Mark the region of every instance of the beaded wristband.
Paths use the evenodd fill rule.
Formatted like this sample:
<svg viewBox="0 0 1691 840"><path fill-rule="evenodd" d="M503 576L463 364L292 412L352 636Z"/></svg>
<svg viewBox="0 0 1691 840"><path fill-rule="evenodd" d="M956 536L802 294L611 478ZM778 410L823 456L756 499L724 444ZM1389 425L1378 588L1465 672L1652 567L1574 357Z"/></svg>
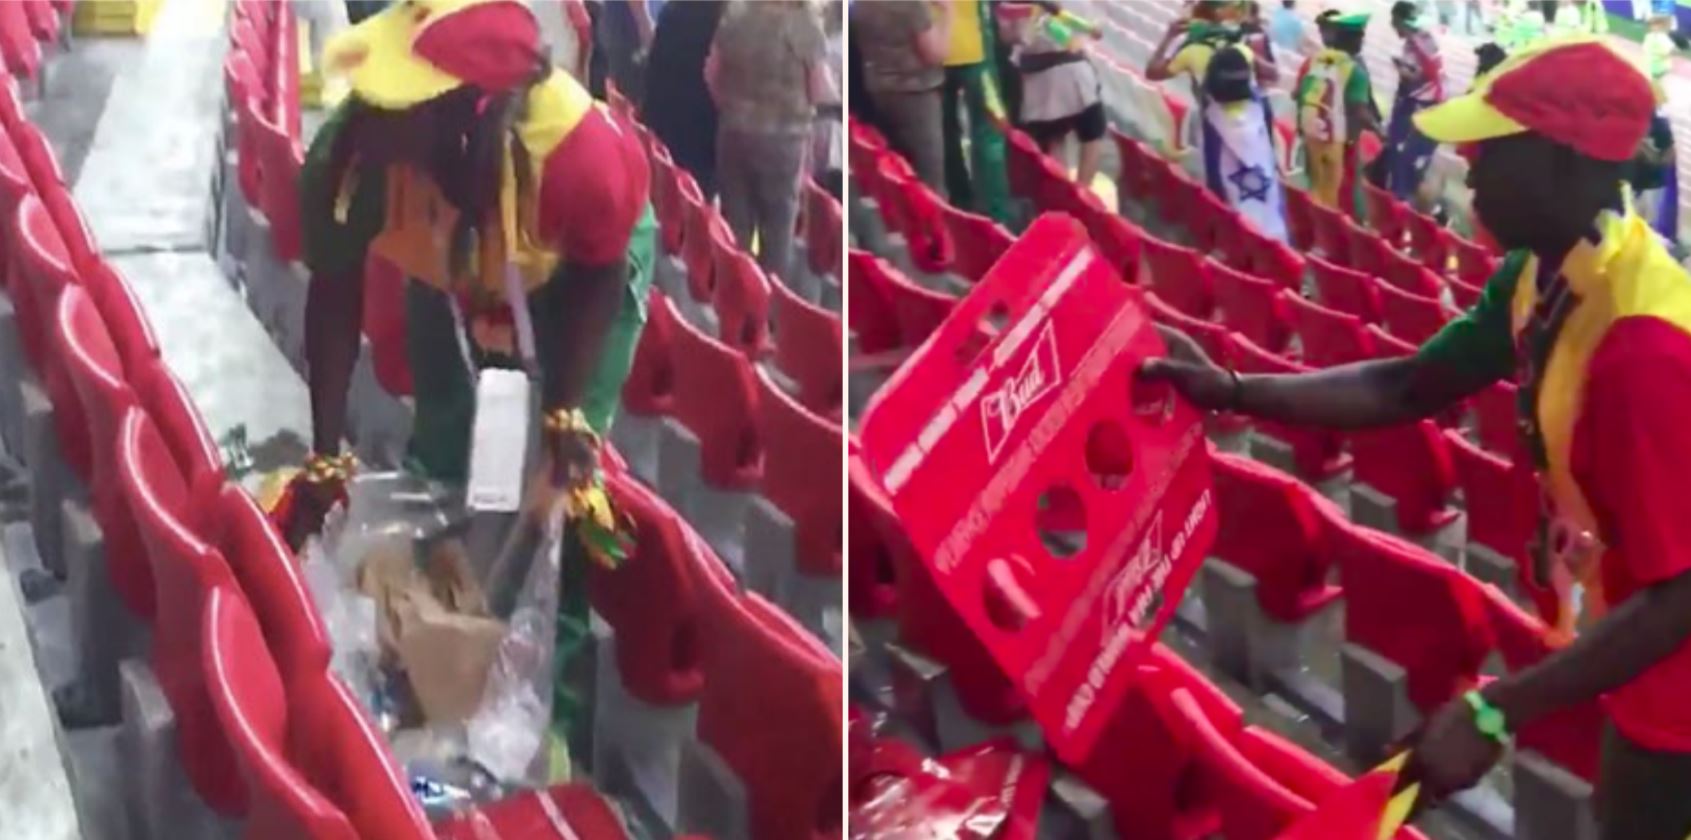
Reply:
<svg viewBox="0 0 1691 840"><path fill-rule="evenodd" d="M595 450L600 447L600 438L588 422L583 411L579 408L557 408L545 414L543 425L546 431L553 433L578 433L587 439Z"/></svg>
<svg viewBox="0 0 1691 840"><path fill-rule="evenodd" d="M307 458L302 473L307 481L314 484L324 484L347 481L356 470L357 462L354 454L326 455L314 453Z"/></svg>

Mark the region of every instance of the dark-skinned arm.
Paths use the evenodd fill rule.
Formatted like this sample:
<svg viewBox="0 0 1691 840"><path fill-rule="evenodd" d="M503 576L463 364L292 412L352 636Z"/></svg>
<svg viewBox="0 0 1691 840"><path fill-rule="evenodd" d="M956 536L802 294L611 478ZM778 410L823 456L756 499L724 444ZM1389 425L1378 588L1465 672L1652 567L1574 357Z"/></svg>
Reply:
<svg viewBox="0 0 1691 840"><path fill-rule="evenodd" d="M1183 19L1171 23L1164 36L1152 52L1145 71L1146 78L1151 81L1163 81L1171 78L1175 75L1171 68L1172 60L1180 51L1173 48L1186 32L1189 22Z"/></svg>
<svg viewBox="0 0 1691 840"><path fill-rule="evenodd" d="M599 266L567 263L558 268L549 282L530 295L530 306L538 318L546 318L551 326L549 335L536 337L540 345L536 349L542 369L542 411L548 413L561 409L580 408L587 395L587 388L603 353L605 342L618 315L627 284L628 264L625 257L611 264ZM566 479L571 455L554 451L554 481L561 483ZM553 440L554 447L562 442Z"/></svg>
<svg viewBox="0 0 1691 840"><path fill-rule="evenodd" d="M1493 682L1480 692L1492 705L1501 710L1511 729L1516 730L1555 710L1587 702L1628 683L1691 640L1691 572L1647 588L1633 595L1576 638L1573 643L1532 667Z"/></svg>
<svg viewBox="0 0 1691 840"><path fill-rule="evenodd" d="M1492 377L1470 376L1412 356L1404 358L1368 361L1299 374L1271 375L1240 374L1235 409L1239 413L1292 425L1306 425L1340 429L1357 429L1398 425L1435 415L1492 384Z"/></svg>

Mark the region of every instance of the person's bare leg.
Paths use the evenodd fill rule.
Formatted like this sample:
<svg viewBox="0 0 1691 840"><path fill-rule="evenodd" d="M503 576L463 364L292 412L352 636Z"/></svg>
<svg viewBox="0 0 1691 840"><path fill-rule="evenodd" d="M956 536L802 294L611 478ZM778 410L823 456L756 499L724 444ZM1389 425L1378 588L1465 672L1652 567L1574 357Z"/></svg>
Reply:
<svg viewBox="0 0 1691 840"><path fill-rule="evenodd" d="M1077 183L1084 188L1090 189L1099 171L1105 141L1101 139L1080 143L1077 170Z"/></svg>

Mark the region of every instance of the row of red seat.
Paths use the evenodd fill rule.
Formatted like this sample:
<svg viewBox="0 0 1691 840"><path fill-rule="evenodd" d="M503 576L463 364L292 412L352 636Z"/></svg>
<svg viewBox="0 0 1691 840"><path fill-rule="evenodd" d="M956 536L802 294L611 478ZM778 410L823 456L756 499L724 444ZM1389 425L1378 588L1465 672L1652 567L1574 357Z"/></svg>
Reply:
<svg viewBox="0 0 1691 840"><path fill-rule="evenodd" d="M9 74L15 77L31 81L39 81L45 62L43 45L57 42L66 23L64 17L73 11L75 0L22 0L0 5L0 58Z"/></svg>

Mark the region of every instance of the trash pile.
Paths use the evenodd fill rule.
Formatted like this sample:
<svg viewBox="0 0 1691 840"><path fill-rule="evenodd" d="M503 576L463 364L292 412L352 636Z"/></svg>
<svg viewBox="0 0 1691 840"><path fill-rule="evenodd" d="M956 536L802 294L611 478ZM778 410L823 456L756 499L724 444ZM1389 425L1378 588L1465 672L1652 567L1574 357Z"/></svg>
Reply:
<svg viewBox="0 0 1691 840"><path fill-rule="evenodd" d="M321 535L302 551L302 571L323 616L333 650L332 668L363 702L386 735L432 820L504 798L511 791L548 785L568 779L567 749L549 747L563 511L544 521L527 514L480 513L467 510L460 492L400 473L359 474L348 486L348 503L331 514Z"/></svg>

